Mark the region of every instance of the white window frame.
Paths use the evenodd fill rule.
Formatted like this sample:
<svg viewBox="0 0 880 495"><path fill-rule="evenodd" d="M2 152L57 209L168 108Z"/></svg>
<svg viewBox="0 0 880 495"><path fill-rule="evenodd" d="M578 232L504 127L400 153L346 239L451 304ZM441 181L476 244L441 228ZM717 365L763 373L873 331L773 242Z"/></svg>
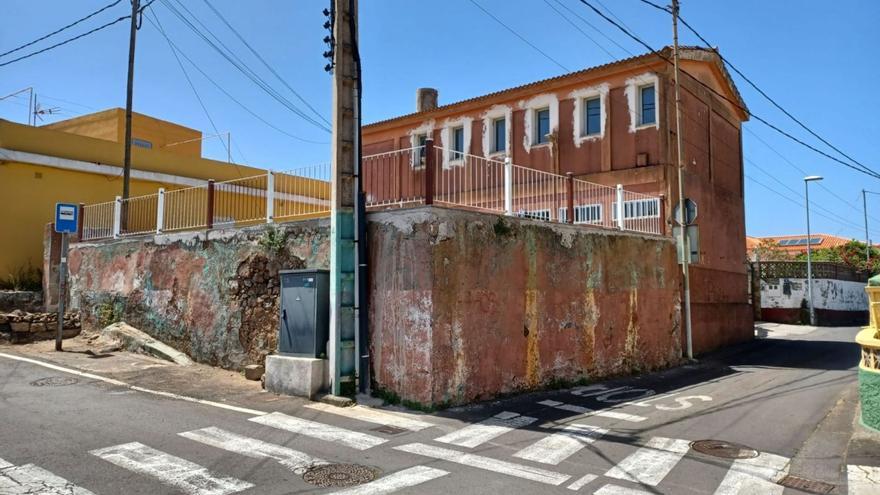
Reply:
<svg viewBox="0 0 880 495"><path fill-rule="evenodd" d="M412 169L420 169L426 167L426 160L422 153L427 153L425 148L418 149L423 145L420 142L420 138L424 137L426 142L428 137L429 133L425 132L413 133L411 139L412 148L411 165Z"/></svg>
<svg viewBox="0 0 880 495"><path fill-rule="evenodd" d="M628 200L624 201L624 220L628 220L650 218L660 218L660 202L659 198L645 198L643 199ZM635 205L640 203L645 204L653 203L656 214L628 215L627 212L627 205ZM616 201L612 203L612 221L617 222L617 203ZM634 211L639 208L635 207L631 210Z"/></svg>
<svg viewBox="0 0 880 495"><path fill-rule="evenodd" d="M549 107L541 107L532 110L534 124L533 129L532 146L545 146L550 144L549 136L552 134L553 130L551 114ZM540 130L538 114L547 110L548 118L548 132L543 136L539 135ZM547 140L545 141L540 141L541 137Z"/></svg>
<svg viewBox="0 0 880 495"><path fill-rule="evenodd" d="M655 126L659 118L658 107L658 96L657 85L653 83L649 84L645 84L637 87L637 112L638 128ZM643 95L643 90L647 88L653 88L654 92L654 121L649 123L644 123L643 103L642 99Z"/></svg>
<svg viewBox="0 0 880 495"><path fill-rule="evenodd" d="M481 115L483 124L482 127L482 148L483 156L487 158L500 158L509 155L512 143L512 107L505 105L495 105ZM494 122L504 119L505 123L505 134L504 139L505 151L496 151Z"/></svg>
<svg viewBox="0 0 880 495"><path fill-rule="evenodd" d="M449 151L450 155L448 159L449 164L457 165L464 161L465 149L465 130L464 126L455 126L450 129L450 135L448 151ZM457 150L454 148L455 144L455 133L459 130L461 131L462 139L462 150ZM458 159L453 157L458 154Z"/></svg>
<svg viewBox="0 0 880 495"><path fill-rule="evenodd" d="M534 97L526 101L521 101L518 105L520 109L524 110L524 121L523 146L526 152L530 154L532 147L543 148L548 147L552 144L548 142L538 144L536 139L537 131L536 110L549 109L549 130L548 134L552 134L558 130L559 126L559 101L555 93L546 93Z"/></svg>
<svg viewBox="0 0 880 495"><path fill-rule="evenodd" d="M580 204L574 206L574 224L601 225L603 222L603 205L600 203L594 203L590 204ZM584 220L585 214L578 215L578 211L589 211L593 210L598 212L598 218L590 220ZM567 207L560 207L558 213L559 222L567 222Z"/></svg>
<svg viewBox="0 0 880 495"><path fill-rule="evenodd" d="M522 218L534 220L545 221L551 221L551 209L541 209L531 210L521 209L517 211L516 216Z"/></svg>
<svg viewBox="0 0 880 495"><path fill-rule="evenodd" d="M468 117L463 117L455 119L446 120L440 132L441 145L443 149L443 168L448 168L454 166L464 166L465 159L455 160L451 160L452 137L452 130L459 127L463 128L463 151L461 151L463 157L467 156L470 152L471 135L473 119Z"/></svg>
<svg viewBox="0 0 880 495"><path fill-rule="evenodd" d="M506 117L498 117L491 120L491 148L490 155L501 155L507 153L507 143L508 121ZM504 126L504 142L503 140L504 149L498 149L498 144L499 146L497 128L498 124L503 122Z"/></svg>
<svg viewBox="0 0 880 495"><path fill-rule="evenodd" d="M630 118L629 132L634 133L638 130L646 129L653 127L659 129L661 101L662 101L662 89L657 74L648 72L630 78L625 81L625 90ZM641 88L651 85L654 85L655 103L655 122L648 124L641 124Z"/></svg>
<svg viewBox="0 0 880 495"><path fill-rule="evenodd" d="M576 147L580 147L585 142L602 139L605 133L607 110L607 98L609 86L606 82L600 85L588 87L571 92L568 96L574 100L574 107L572 115L573 131L573 140ZM594 134L586 134L586 101L599 97L600 103L600 128L598 133Z"/></svg>

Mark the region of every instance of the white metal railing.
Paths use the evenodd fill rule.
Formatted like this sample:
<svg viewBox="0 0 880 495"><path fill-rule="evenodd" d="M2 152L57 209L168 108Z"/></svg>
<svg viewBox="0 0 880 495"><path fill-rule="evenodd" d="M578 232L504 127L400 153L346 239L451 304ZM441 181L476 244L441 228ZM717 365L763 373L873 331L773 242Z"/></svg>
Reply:
<svg viewBox="0 0 880 495"><path fill-rule="evenodd" d="M612 187L512 164L509 159L500 161L433 146L430 140L427 145L367 156L362 159L361 174L367 207L373 209L435 203L460 208L480 210L545 221L564 222L652 234L664 234L661 198L626 190L620 185ZM328 163L220 182L207 181L206 185L167 191L159 189L158 193L85 206L82 212L82 240L92 240L155 233L233 226L327 216L331 208L331 168Z"/></svg>

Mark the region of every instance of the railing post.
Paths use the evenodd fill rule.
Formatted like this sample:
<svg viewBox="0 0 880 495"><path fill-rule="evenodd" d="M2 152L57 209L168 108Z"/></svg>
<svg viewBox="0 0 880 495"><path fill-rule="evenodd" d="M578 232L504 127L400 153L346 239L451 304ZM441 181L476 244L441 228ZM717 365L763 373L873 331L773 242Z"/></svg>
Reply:
<svg viewBox="0 0 880 495"><path fill-rule="evenodd" d="M573 224L574 222L574 174L571 172L566 172L566 195L567 199L566 208L566 223Z"/></svg>
<svg viewBox="0 0 880 495"><path fill-rule="evenodd" d="M665 201L665 194L660 194L659 197L658 220L659 225L658 228L660 235L666 235L666 224Z"/></svg>
<svg viewBox="0 0 880 495"><path fill-rule="evenodd" d="M165 188L159 188L157 195L156 234L161 234L164 229L164 222L165 200Z"/></svg>
<svg viewBox="0 0 880 495"><path fill-rule="evenodd" d="M214 217L214 196L215 182L213 179L209 179L207 187L207 197L206 220L206 229L213 229Z"/></svg>
<svg viewBox="0 0 880 495"><path fill-rule="evenodd" d="M424 176L425 184L425 194L424 201L426 205L433 205L435 186L435 161L434 144L433 139L428 138L425 143L425 172Z"/></svg>
<svg viewBox="0 0 880 495"><path fill-rule="evenodd" d="M624 212L625 212L624 203L624 190L622 184L617 184L616 189L616 195L617 199L616 203L617 217L617 224L618 229L623 230L625 229Z"/></svg>
<svg viewBox="0 0 880 495"><path fill-rule="evenodd" d="M511 216L513 215L513 168L510 157L506 156L504 160L504 210L506 215Z"/></svg>
<svg viewBox="0 0 880 495"><path fill-rule="evenodd" d="M82 242L83 240L84 227L85 217L85 204L79 202L78 213L77 238L78 242Z"/></svg>
<svg viewBox="0 0 880 495"><path fill-rule="evenodd" d="M120 237L121 226L122 206L122 196L116 196L114 203L113 218L112 235L115 240Z"/></svg>
<svg viewBox="0 0 880 495"><path fill-rule="evenodd" d="M271 224L274 220L274 214L275 182L275 175L273 171L267 171L266 208L266 222Z"/></svg>

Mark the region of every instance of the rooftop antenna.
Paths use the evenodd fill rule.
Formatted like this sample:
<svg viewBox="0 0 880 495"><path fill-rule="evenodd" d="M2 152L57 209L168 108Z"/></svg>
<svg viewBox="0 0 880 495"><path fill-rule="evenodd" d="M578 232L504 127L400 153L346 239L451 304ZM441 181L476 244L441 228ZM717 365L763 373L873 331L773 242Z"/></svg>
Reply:
<svg viewBox="0 0 880 495"><path fill-rule="evenodd" d="M34 102L33 107L33 125L35 126L38 119L42 122L44 115L52 115L57 114L61 112L61 107L51 107L45 108L41 106L37 100L37 96L34 92L33 99Z"/></svg>

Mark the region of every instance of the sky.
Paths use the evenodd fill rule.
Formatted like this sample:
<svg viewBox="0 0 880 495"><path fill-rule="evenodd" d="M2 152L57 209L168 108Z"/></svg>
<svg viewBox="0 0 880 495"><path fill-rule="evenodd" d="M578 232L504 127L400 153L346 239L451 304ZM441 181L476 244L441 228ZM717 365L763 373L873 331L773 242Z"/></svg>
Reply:
<svg viewBox="0 0 880 495"><path fill-rule="evenodd" d="M318 123L302 99L328 121L331 113L331 78L324 70L324 10L330 0L210 0L212 4L284 81L284 85L258 60L203 0L155 0L138 33L133 110L215 134L231 132L234 161L279 170L329 162L329 133L304 119L265 92L182 23L170 7L204 25L266 83ZM365 124L414 111L416 87L437 87L443 104L616 60L646 50L576 0L360 0L360 46L363 63L363 107ZM761 89L826 140L870 168L880 171L880 100L877 96L880 2L873 0L840 0L836 2L780 0L684 0L680 15ZM810 184L811 231L865 239L861 189L880 193L880 180L854 171L790 141L754 119L744 124L747 234L757 236L805 233L804 175L822 175L823 182ZM124 107L128 49L128 22L124 21L53 50L0 67L0 97L33 86L42 109L56 109L41 122L46 123L111 107ZM108 4L113 0L3 0L0 34L0 53L42 36ZM608 11L654 49L671 43L671 17L637 0L587 0ZM733 77L751 112L829 153L833 152L795 124L737 76ZM0 59L1 63L117 19L130 11L130 2L122 1L93 18L46 41ZM27 122L27 95L0 100L0 118ZM870 238L880 243L880 194L867 195ZM209 137L202 146L205 157L226 160L223 141ZM180 51L195 93L157 25ZM545 54L538 52L474 5L479 4ZM694 35L682 28L681 44L700 44Z"/></svg>

